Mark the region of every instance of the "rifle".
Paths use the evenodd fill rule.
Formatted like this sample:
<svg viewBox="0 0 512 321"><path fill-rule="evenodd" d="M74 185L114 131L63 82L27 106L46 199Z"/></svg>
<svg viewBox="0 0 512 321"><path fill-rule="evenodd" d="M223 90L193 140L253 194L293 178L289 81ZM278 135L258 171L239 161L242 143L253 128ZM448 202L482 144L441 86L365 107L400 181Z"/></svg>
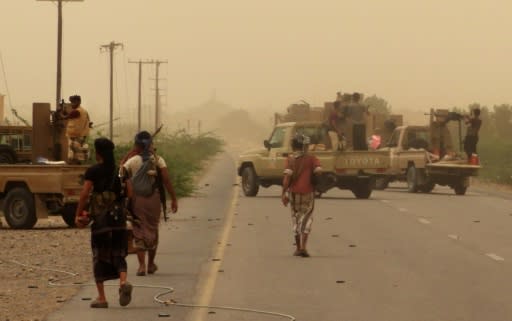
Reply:
<svg viewBox="0 0 512 321"><path fill-rule="evenodd" d="M167 212L166 193L162 177L161 169L157 167L157 175L156 182L157 186L160 196L160 202L161 202L164 215L164 221L166 222L168 219ZM152 135L152 138L155 138L161 131L163 127L162 123Z"/></svg>

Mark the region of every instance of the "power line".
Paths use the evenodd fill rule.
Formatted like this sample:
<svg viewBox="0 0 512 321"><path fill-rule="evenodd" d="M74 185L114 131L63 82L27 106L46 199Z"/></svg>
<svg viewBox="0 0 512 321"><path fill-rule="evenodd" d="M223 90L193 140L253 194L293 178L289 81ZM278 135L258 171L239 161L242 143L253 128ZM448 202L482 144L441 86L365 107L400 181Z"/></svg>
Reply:
<svg viewBox="0 0 512 321"><path fill-rule="evenodd" d="M63 25L62 10L63 2L83 2L83 0L36 0L39 1L44 1L57 2L58 12L57 49L57 62L56 85L56 106L59 106L61 99L62 74L62 23Z"/></svg>
<svg viewBox="0 0 512 321"><path fill-rule="evenodd" d="M137 61L130 61L127 63L134 63L138 64L138 95L137 116L137 129L140 133L141 128L142 116L142 65L147 64L152 64L156 63L152 60L146 60L144 61L140 59Z"/></svg>
<svg viewBox="0 0 512 321"><path fill-rule="evenodd" d="M111 41L109 44L103 45L100 46L100 50L109 52L110 60L110 114L109 133L109 137L112 141L113 139L113 89L114 83L113 85L114 65L114 51L119 47L123 48L123 44L121 43L116 43L115 41Z"/></svg>
<svg viewBox="0 0 512 321"><path fill-rule="evenodd" d="M9 106L11 111L16 118L22 122L27 126L30 126L29 122L19 115L17 110L13 107L11 99L11 97L8 85L5 67L3 57L0 51L0 60L2 67L4 79L6 90L8 97Z"/></svg>

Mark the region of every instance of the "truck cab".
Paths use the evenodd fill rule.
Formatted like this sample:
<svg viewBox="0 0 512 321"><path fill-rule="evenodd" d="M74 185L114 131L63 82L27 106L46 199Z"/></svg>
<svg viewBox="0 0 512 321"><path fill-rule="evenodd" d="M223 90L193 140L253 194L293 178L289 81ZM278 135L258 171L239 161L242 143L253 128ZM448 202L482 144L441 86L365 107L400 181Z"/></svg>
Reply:
<svg viewBox="0 0 512 321"><path fill-rule="evenodd" d="M32 159L32 127L26 126L0 126L0 163L10 164L17 163L29 163Z"/></svg>

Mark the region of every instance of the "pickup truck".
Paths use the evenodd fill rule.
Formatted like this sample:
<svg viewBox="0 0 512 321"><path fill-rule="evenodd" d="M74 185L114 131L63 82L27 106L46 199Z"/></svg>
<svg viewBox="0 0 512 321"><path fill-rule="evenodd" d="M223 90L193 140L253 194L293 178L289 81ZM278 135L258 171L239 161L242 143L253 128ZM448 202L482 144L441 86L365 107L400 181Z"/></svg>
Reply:
<svg viewBox="0 0 512 321"><path fill-rule="evenodd" d="M49 215L61 215L68 226L74 226L75 211L84 179L84 174L87 166L73 165L0 165L0 198L5 219L10 227L16 229L29 229L33 227L39 218L45 218Z"/></svg>
<svg viewBox="0 0 512 321"><path fill-rule="evenodd" d="M238 175L242 177L242 190L245 195L251 197L257 195L260 186L265 188L275 185L281 185L286 158L292 153L291 141L295 134L301 134L310 137L309 153L313 154L320 160L323 170L316 186L316 194L320 195L335 187L342 189L350 189L357 199L366 199L370 197L375 182L373 176L385 171L389 166L388 151L346 151L328 150L324 147L329 145L329 137L326 129L320 121L305 121L303 122L289 122L276 125L269 139L264 141L265 148L247 152L240 155L237 166Z"/></svg>
<svg viewBox="0 0 512 321"><path fill-rule="evenodd" d="M406 181L408 191L412 193L419 192L430 193L436 185L448 186L454 190L457 195L464 195L469 187L471 176L477 176L481 166L469 164L468 160L456 157L450 160L439 159L428 151L432 148L431 129L429 126L400 126L395 129L390 139L387 143L385 147L378 149L389 153L390 161L389 160L390 167L385 171L384 175L376 179L376 189L383 189L387 188L388 184L393 181ZM451 146L451 142L446 142L446 144ZM451 141L450 137L445 138Z"/></svg>

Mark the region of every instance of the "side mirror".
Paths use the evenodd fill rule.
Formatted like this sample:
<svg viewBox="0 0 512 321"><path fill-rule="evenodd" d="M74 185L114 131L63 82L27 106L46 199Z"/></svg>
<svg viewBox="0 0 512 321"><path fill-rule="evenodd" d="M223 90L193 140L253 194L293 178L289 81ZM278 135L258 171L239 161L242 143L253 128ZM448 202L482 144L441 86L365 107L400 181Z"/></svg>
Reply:
<svg viewBox="0 0 512 321"><path fill-rule="evenodd" d="M269 150L271 149L271 145L269 141L268 140L264 140L264 144L265 148L269 149Z"/></svg>

